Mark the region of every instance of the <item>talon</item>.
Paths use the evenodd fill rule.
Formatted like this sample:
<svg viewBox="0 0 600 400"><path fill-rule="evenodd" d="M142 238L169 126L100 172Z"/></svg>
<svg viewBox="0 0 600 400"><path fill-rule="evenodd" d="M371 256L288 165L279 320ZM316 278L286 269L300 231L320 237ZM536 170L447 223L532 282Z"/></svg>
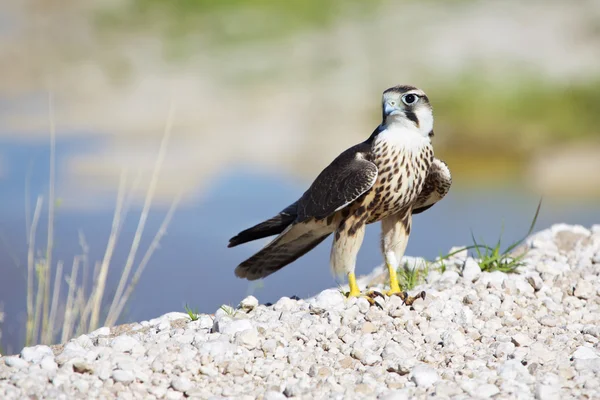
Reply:
<svg viewBox="0 0 600 400"><path fill-rule="evenodd" d="M376 306L381 309L383 310L383 307L377 302L373 299L379 296L383 298L383 296L381 293L374 291L371 292L365 293L352 294L348 294L347 297L351 297L364 298L368 301L371 306Z"/></svg>
<svg viewBox="0 0 600 400"><path fill-rule="evenodd" d="M371 291L365 294L371 298L379 297L384 298L384 295L381 293L377 291Z"/></svg>
<svg viewBox="0 0 600 400"><path fill-rule="evenodd" d="M420 298L424 300L426 295L425 291L421 291L418 295L414 296L409 296L407 292L403 291L405 292L400 292L393 294L401 298L404 304L408 306L411 306L416 300Z"/></svg>
<svg viewBox="0 0 600 400"><path fill-rule="evenodd" d="M405 304L411 306L412 306L415 301L420 298L421 298L424 300L426 295L424 291L422 291L417 295L413 297L414 296L410 296L405 299Z"/></svg>

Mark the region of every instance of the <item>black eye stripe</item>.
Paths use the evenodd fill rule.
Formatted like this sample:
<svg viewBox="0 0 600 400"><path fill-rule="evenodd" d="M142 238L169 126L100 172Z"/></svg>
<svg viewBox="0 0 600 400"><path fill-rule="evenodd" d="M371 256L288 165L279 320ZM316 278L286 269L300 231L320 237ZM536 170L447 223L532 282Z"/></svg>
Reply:
<svg viewBox="0 0 600 400"><path fill-rule="evenodd" d="M418 128L419 126L419 121L417 116L414 112L410 111L406 111L404 112L406 116L409 120L411 120Z"/></svg>

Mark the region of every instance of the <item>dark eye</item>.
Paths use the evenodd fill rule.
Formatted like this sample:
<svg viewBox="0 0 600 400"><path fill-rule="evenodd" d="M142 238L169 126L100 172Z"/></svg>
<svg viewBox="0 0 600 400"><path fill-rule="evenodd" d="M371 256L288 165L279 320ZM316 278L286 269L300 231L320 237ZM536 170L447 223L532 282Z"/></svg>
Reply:
<svg viewBox="0 0 600 400"><path fill-rule="evenodd" d="M418 100L419 98L417 95L413 94L407 94L402 97L402 101L407 105L411 105L415 104Z"/></svg>

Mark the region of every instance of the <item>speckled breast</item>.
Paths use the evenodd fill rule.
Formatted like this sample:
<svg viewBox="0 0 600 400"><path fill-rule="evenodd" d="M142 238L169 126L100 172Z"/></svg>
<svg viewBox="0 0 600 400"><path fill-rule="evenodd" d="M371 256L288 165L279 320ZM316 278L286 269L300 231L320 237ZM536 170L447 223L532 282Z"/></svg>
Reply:
<svg viewBox="0 0 600 400"><path fill-rule="evenodd" d="M391 146L387 141L375 145L373 152L373 162L377 165L379 172L376 182L365 198L364 204L368 212L367 223L376 222L390 215L407 211L416 199L424 184L426 176L434 156L433 149L430 143L415 149L410 149Z"/></svg>

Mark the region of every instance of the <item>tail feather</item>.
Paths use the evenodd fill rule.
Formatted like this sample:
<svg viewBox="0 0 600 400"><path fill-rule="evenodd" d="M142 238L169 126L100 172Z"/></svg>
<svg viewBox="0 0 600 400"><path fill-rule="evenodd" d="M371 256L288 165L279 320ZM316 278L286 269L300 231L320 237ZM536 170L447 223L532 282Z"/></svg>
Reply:
<svg viewBox="0 0 600 400"><path fill-rule="evenodd" d="M250 280L254 280L263 278L275 272L294 261L311 250L323 241L331 234L331 230L315 229L311 229L305 224L291 225L287 230L257 253L239 265L235 271L236 276Z"/></svg>
<svg viewBox="0 0 600 400"><path fill-rule="evenodd" d="M248 242L282 233L287 227L293 223L297 216L296 209L296 203L294 203L275 216L241 232L229 240L228 248L229 248Z"/></svg>

